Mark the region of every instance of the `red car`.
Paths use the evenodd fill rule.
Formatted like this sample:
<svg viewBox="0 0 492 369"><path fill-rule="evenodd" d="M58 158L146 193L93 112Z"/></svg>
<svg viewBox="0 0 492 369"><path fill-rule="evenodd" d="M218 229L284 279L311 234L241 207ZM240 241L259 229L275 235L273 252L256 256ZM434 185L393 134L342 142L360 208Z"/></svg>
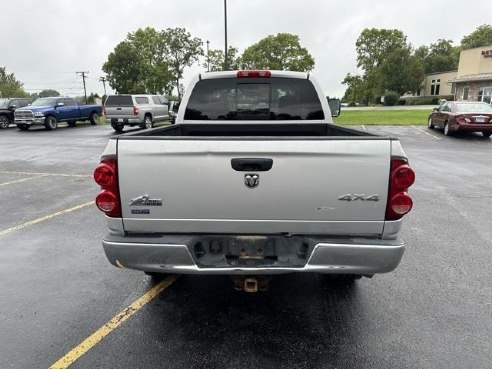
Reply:
<svg viewBox="0 0 492 369"><path fill-rule="evenodd" d="M433 110L428 119L428 128L432 129L435 127L442 128L445 135L449 136L456 132L481 132L484 137L489 138L492 134L492 105L482 102L474 102L461 101L457 102L445 102Z"/></svg>

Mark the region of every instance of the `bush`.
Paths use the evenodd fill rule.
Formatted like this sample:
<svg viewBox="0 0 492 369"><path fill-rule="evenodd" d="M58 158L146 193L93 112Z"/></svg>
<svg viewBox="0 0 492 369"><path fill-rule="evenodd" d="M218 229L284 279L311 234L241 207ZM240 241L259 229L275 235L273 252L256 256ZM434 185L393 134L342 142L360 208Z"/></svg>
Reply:
<svg viewBox="0 0 492 369"><path fill-rule="evenodd" d="M400 98L400 94L396 92L392 91L388 91L384 96L384 104L387 106L395 106Z"/></svg>

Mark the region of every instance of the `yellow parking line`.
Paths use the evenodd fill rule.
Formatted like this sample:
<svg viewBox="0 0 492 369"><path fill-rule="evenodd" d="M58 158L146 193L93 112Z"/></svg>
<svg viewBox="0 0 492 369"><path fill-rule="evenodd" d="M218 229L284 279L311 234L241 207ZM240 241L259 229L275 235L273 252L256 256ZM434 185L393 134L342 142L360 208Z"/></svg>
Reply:
<svg viewBox="0 0 492 369"><path fill-rule="evenodd" d="M0 186L3 186L13 184L30 180L35 179L36 179L48 176L47 174L42 174L44 175L40 175L33 177L20 179L18 180L8 182L0 183Z"/></svg>
<svg viewBox="0 0 492 369"><path fill-rule="evenodd" d="M44 216L22 224L13 227L0 231L0 236L7 234L26 227L42 222L64 214L69 213L87 206L94 204L94 200L92 200L92 201L81 204L68 209L62 210L49 215Z"/></svg>
<svg viewBox="0 0 492 369"><path fill-rule="evenodd" d="M74 177L91 177L90 173L85 175L83 174L73 174L53 173L47 173L27 172L7 171L0 171L0 174L10 174L29 175L50 176Z"/></svg>
<svg viewBox="0 0 492 369"><path fill-rule="evenodd" d="M419 128L415 126L412 126L412 127L420 132L421 132L435 139L439 140L443 139L442 138L435 136L434 135L427 132L426 131Z"/></svg>
<svg viewBox="0 0 492 369"><path fill-rule="evenodd" d="M172 284L179 277L176 275L171 275L159 283L134 302L111 319L78 345L71 350L64 356L55 363L51 365L50 369L66 369L74 362L86 353L109 334L118 327L125 321L137 312L144 306Z"/></svg>

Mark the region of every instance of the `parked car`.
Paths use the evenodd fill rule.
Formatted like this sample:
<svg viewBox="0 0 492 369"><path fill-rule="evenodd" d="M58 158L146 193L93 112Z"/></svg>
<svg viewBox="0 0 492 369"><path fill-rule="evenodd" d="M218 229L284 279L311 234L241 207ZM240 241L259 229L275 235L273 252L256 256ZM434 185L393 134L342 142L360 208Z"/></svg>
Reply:
<svg viewBox="0 0 492 369"><path fill-rule="evenodd" d="M99 122L99 118L102 113L102 106L97 104L83 105L79 105L73 98L67 97L46 97L37 100L27 107L15 110L15 122L20 130L27 130L33 125L44 125L49 131L57 128L59 122L67 122L69 126L75 126L76 121L85 121L89 120L91 124L95 125Z"/></svg>
<svg viewBox="0 0 492 369"><path fill-rule="evenodd" d="M465 101L451 102L444 101L438 108L434 108L433 112L428 116L428 128L432 129L436 127L443 129L445 135L449 136L456 132L481 132L484 137L489 138L492 134L492 105L482 102L469 102Z"/></svg>
<svg viewBox="0 0 492 369"><path fill-rule="evenodd" d="M170 119L169 112L169 103L162 95L131 95L121 94L119 95L109 95L105 103L104 110L106 118L106 123L110 124L116 132L121 132L126 124L132 126L138 125L144 128L153 128L155 122L166 121Z"/></svg>
<svg viewBox="0 0 492 369"><path fill-rule="evenodd" d="M14 123L14 113L17 108L25 107L31 103L31 99L25 98L5 98L0 100L0 128L4 129L8 127L9 125Z"/></svg>

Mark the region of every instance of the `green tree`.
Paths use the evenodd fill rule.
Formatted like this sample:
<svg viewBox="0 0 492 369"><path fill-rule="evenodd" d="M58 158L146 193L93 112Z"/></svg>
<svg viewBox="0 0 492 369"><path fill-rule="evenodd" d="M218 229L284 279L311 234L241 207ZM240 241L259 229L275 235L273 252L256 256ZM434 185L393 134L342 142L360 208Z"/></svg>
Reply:
<svg viewBox="0 0 492 369"><path fill-rule="evenodd" d="M168 62L165 58L164 38L161 33L152 28L148 27L128 34L127 39L119 43L109 55L107 61L103 64L102 69L107 75L107 79L111 87L118 93L161 93L170 92L173 78L168 66Z"/></svg>
<svg viewBox="0 0 492 369"><path fill-rule="evenodd" d="M238 54L238 49L229 45L228 50L228 68L226 69L224 54L223 50L217 49L209 50L209 53L205 61L202 65L206 70L209 66L210 71L221 71L229 69L230 70L237 70L242 68L242 58Z"/></svg>
<svg viewBox="0 0 492 369"><path fill-rule="evenodd" d="M6 98L7 97L29 97L29 94L26 93L23 88L23 84L15 78L14 73L8 74L5 67L0 67L0 97Z"/></svg>
<svg viewBox="0 0 492 369"><path fill-rule="evenodd" d="M362 88L363 80L361 76L357 75L352 75L348 73L345 78L342 82L342 84L347 85L347 89L346 89L344 97L342 100L346 102L350 105L355 105L355 103L359 102L362 95Z"/></svg>
<svg viewBox="0 0 492 369"><path fill-rule="evenodd" d="M461 41L461 45L463 49L468 49L492 45L492 25L488 24L483 24L470 34L464 37Z"/></svg>
<svg viewBox="0 0 492 369"><path fill-rule="evenodd" d="M410 45L407 45L406 38L402 31L395 29L385 29L367 28L362 31L356 42L357 60L357 66L367 72L380 65L384 60L388 54L397 49L410 49Z"/></svg>
<svg viewBox="0 0 492 369"><path fill-rule="evenodd" d="M426 73L433 73L454 70L458 68L460 48L452 46L452 41L450 40L439 39L436 43L431 44L430 47L424 46L419 47L414 53L415 57L420 60L424 67Z"/></svg>
<svg viewBox="0 0 492 369"><path fill-rule="evenodd" d="M424 78L424 68L421 62L413 55L407 47L394 50L387 55L386 56L377 69L379 71L381 78L381 92L386 91L395 91L401 95L409 91L413 92L419 90Z"/></svg>
<svg viewBox="0 0 492 369"><path fill-rule="evenodd" d="M279 33L275 35L270 35L245 50L242 56L242 62L245 67L251 69L265 69L278 70L301 71L310 71L314 68L315 62L313 57L311 56L306 48L301 47L299 40L299 36L287 33Z"/></svg>
<svg viewBox="0 0 492 369"><path fill-rule="evenodd" d="M55 97L60 96L60 93L58 91L50 89L47 89L43 90L37 94L39 98L44 97Z"/></svg>
<svg viewBox="0 0 492 369"><path fill-rule="evenodd" d="M191 66L198 61L199 56L204 54L202 46L203 42L198 38L192 38L191 34L183 28L169 28L161 32L162 39L164 43L164 55L177 90L178 96L182 97L182 90L180 87L180 80L183 76L184 69Z"/></svg>

